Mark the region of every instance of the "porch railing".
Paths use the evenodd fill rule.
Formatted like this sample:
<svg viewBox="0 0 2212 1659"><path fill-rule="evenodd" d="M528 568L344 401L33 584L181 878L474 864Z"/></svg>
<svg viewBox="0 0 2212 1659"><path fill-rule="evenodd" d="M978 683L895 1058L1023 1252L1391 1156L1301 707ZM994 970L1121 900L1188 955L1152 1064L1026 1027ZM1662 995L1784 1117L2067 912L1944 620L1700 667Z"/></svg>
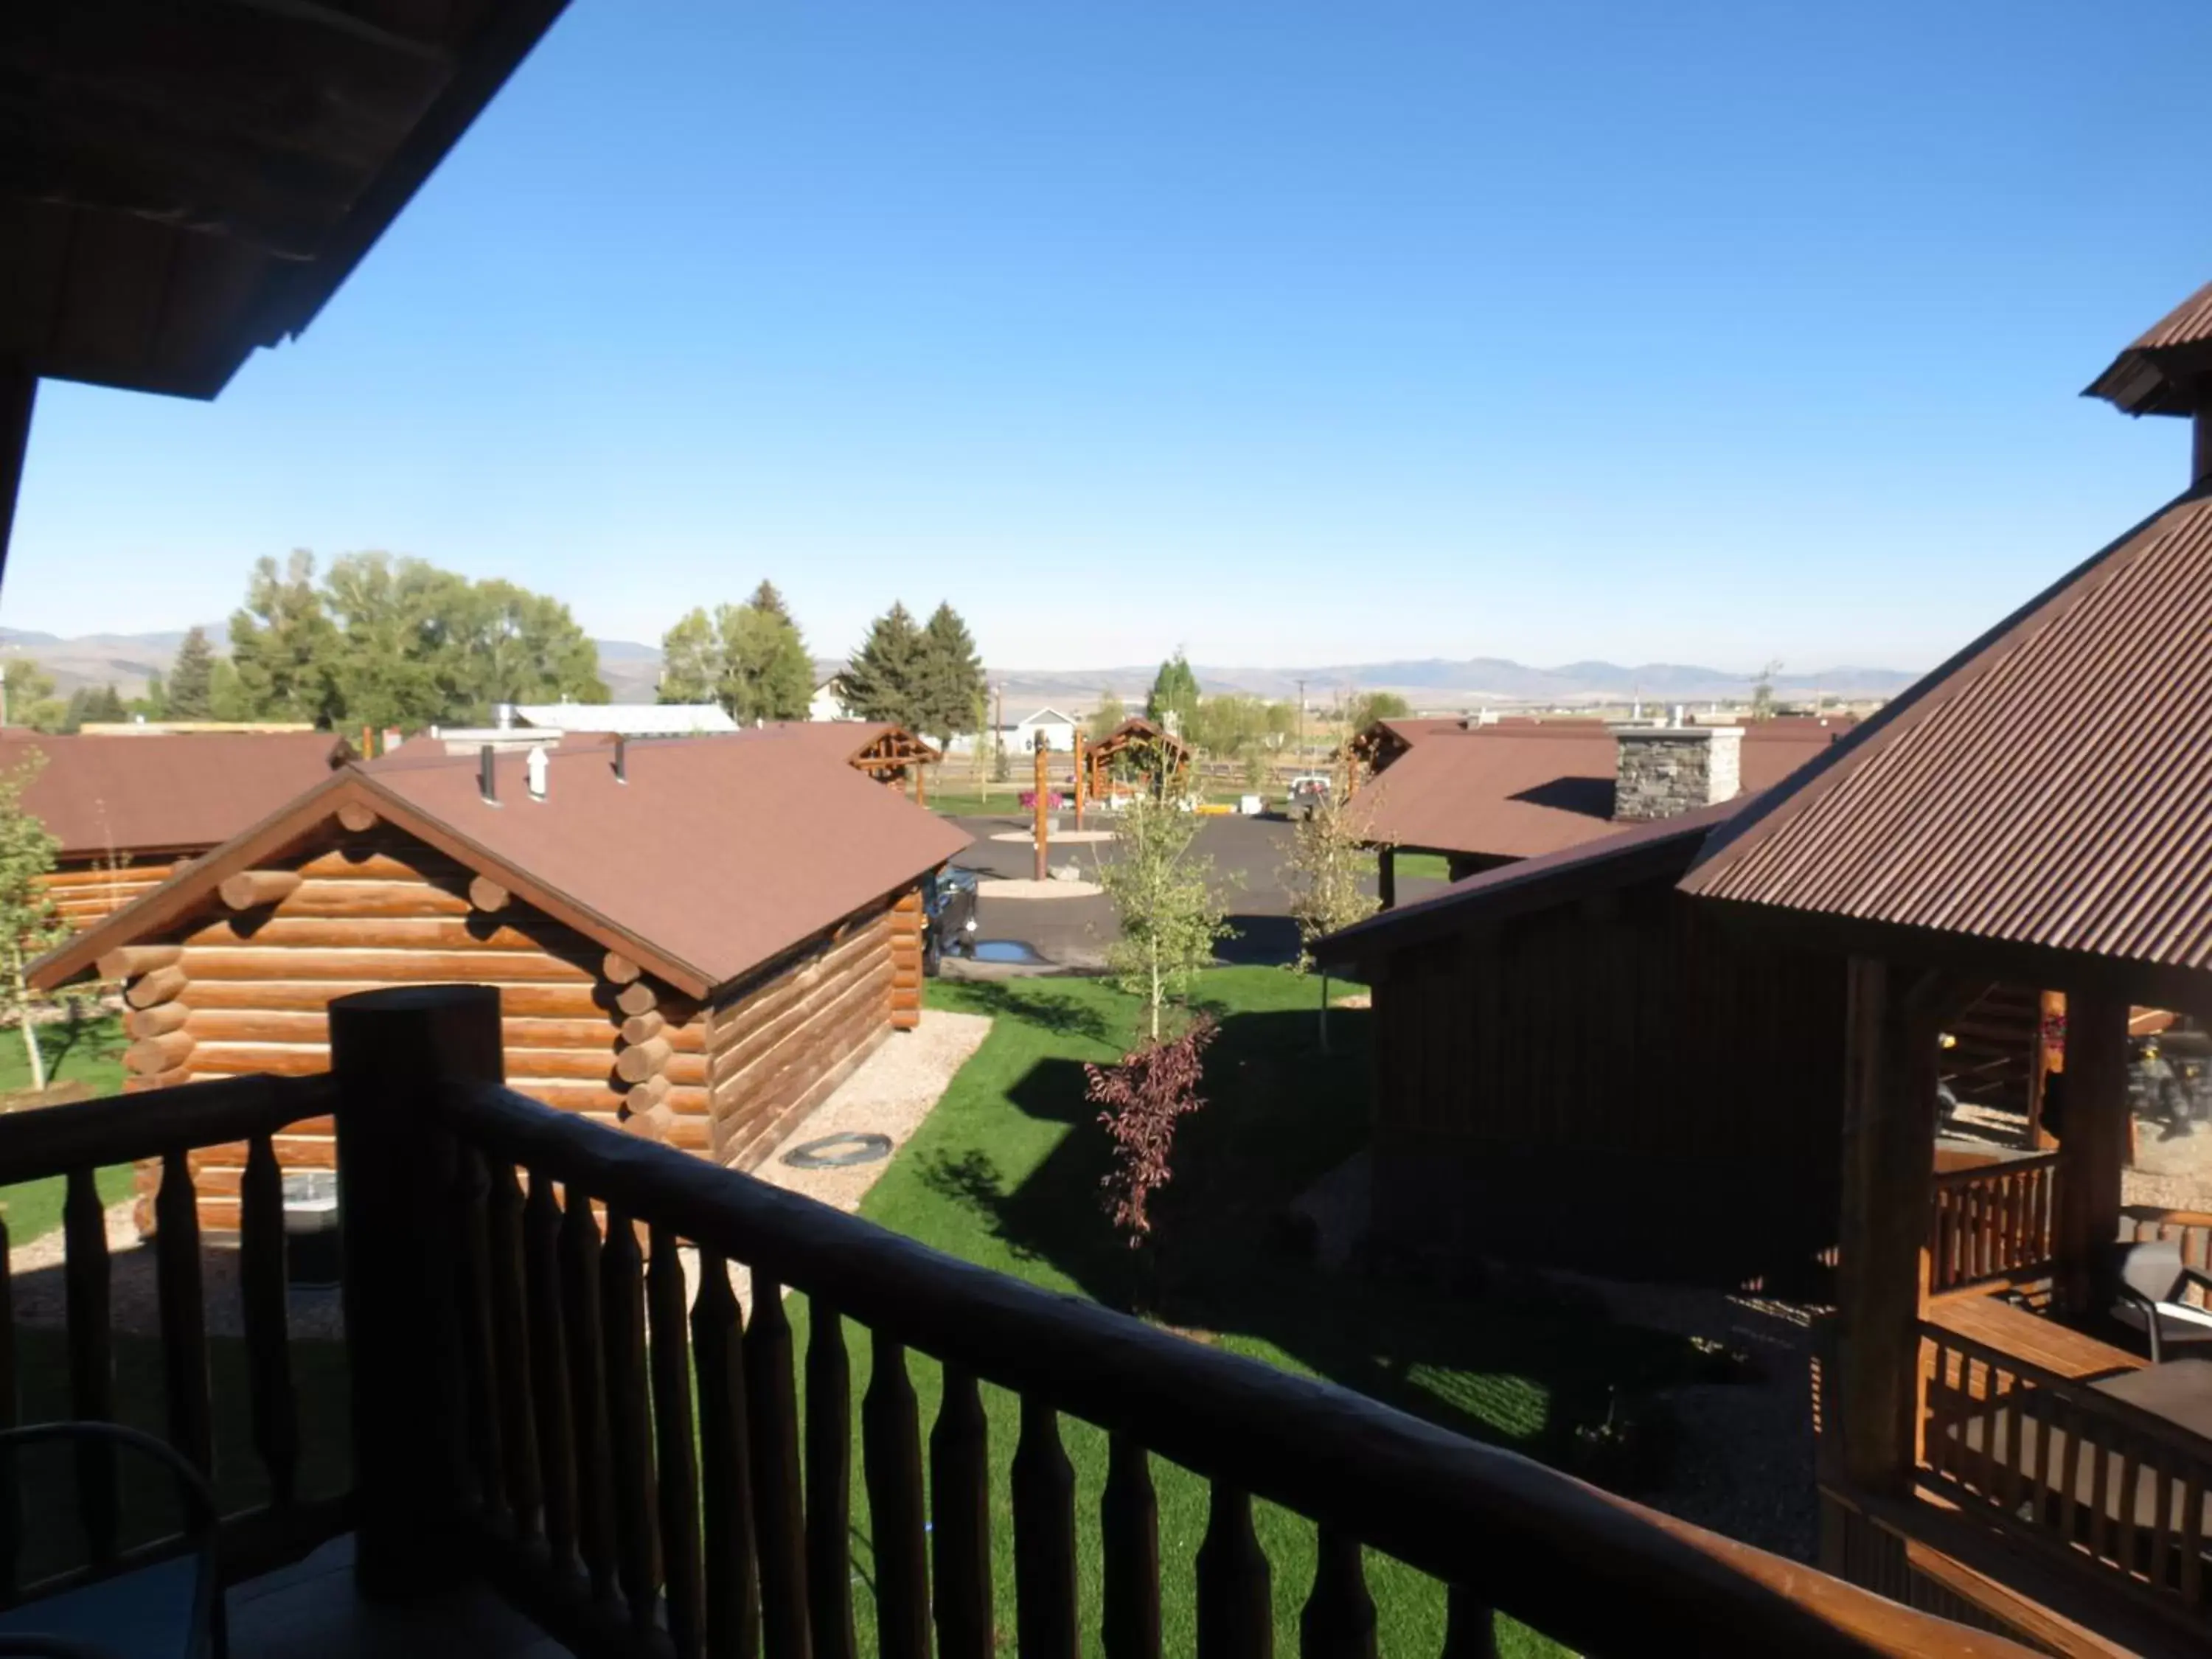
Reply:
<svg viewBox="0 0 2212 1659"><path fill-rule="evenodd" d="M9 1270L8 1227L0 1223L0 1428L17 1425L26 1399L66 1400L58 1414L88 1419L117 1419L117 1343L112 1315L113 1273L96 1171L117 1164L153 1160L161 1167L153 1268L157 1299L161 1424L152 1424L210 1480L225 1506L217 1545L224 1571L235 1579L299 1557L351 1524L343 1491L311 1495L303 1483L300 1401L289 1328L282 1186L271 1136L305 1120L329 1120L336 1094L329 1078L241 1078L165 1092L157 1103L138 1095L0 1116L0 1186L56 1177L65 1182L61 1263L64 1330L17 1328L18 1285ZM103 1570L165 1547L132 1517L112 1446L88 1442L76 1452L73 1504L48 1504L27 1479L0 1492L0 1594L10 1598L57 1587L40 1562L46 1555L89 1564L62 1578ZM246 1405L247 1432L217 1466L216 1422L193 1165L197 1153L227 1146L243 1170L237 1252L240 1361ZM81 1547L64 1548L53 1518L74 1507L82 1532Z"/></svg>
<svg viewBox="0 0 2212 1659"><path fill-rule="evenodd" d="M2212 1592L2205 1558L2212 1488L2212 1444L2127 1402L1937 1326L1923 1322L1922 1479L2031 1550L2085 1569L2147 1603L2201 1622L2212 1618Z"/></svg>
<svg viewBox="0 0 2212 1659"><path fill-rule="evenodd" d="M2047 1152L1936 1175L1930 1222L1930 1291L1937 1293L2046 1268L2052 1263L2057 1153Z"/></svg>
<svg viewBox="0 0 2212 1659"><path fill-rule="evenodd" d="M1254 1532L1255 1500L1279 1504L1318 1523L1317 1571L1302 1599L1301 1654L1371 1659L1376 1638L1362 1552L1384 1552L1450 1587L1446 1656L1488 1653L1500 1613L1587 1653L1996 1654L2020 1650L1625 1501L1355 1395L950 1259L878 1227L676 1152L543 1107L500 1088L496 994L441 987L349 997L333 1006L331 1079L198 1085L0 1122L0 1180L70 1171L72 1410L108 1416L95 1166L160 1156L163 1371L175 1370L169 1420L179 1445L206 1446L191 1148L246 1140L244 1249L256 1444L268 1463L272 1498L252 1516L296 1547L350 1522L364 1591L406 1597L481 1574L581 1655L846 1659L854 1652L854 1480L867 1508L876 1650L890 1659L986 1659L1005 1610L1024 1659L1083 1650L1076 1587L1087 1554L1102 1564L1100 1646L1109 1659L1155 1659L1164 1646L1155 1467L1175 1463L1210 1484L1210 1516L1194 1559L1196 1650L1202 1659L1258 1659L1273 1646L1273 1570ZM327 1510L297 1498L273 1132L334 1108L342 1188L352 1490ZM1080 1515L1061 1425L1072 1419L1106 1431L1109 1467L1096 1521ZM1006 1508L996 1500L983 1384L1019 1397ZM1004 1610L994 1588L993 1517L1011 1516L1013 1585ZM942 1405L925 1432L911 1360L942 1367ZM855 1412L848 1336L866 1333L872 1376ZM800 1357L785 1290L803 1295L810 1335Z"/></svg>

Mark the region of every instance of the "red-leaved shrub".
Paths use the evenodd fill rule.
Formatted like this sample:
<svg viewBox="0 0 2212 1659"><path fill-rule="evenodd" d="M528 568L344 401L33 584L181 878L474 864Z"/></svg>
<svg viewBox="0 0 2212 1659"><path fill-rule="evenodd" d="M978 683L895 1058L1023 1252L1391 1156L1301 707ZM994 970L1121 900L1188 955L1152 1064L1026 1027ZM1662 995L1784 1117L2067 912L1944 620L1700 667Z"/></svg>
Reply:
<svg viewBox="0 0 2212 1659"><path fill-rule="evenodd" d="M1149 1207L1152 1196L1171 1179L1171 1158L1177 1121L1205 1104L1199 1092L1204 1051L1218 1031L1212 1019L1200 1015L1179 1036L1153 1042L1129 1053L1117 1066L1085 1066L1087 1101L1101 1108L1100 1119L1113 1143L1113 1168L1101 1179L1103 1206L1116 1228L1126 1233L1130 1249L1139 1249L1153 1228Z"/></svg>

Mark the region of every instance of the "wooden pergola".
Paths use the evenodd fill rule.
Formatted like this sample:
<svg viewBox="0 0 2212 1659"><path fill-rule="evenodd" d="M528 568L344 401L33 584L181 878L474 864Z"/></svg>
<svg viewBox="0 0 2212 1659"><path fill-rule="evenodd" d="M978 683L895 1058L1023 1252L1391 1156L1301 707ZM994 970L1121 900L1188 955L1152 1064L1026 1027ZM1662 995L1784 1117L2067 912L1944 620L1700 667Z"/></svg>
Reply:
<svg viewBox="0 0 2212 1659"><path fill-rule="evenodd" d="M0 177L0 569L3 568L38 380L50 378L200 398L215 398L255 348L275 345L304 330L564 8L565 0L220 0L182 7L143 0L13 0L0 33L0 129L9 134Z"/></svg>
<svg viewBox="0 0 2212 1659"><path fill-rule="evenodd" d="M1079 749L1078 765L1090 798L1103 799L1109 793L1111 770L1124 760L1149 775L1165 781L1179 775L1190 766L1194 753L1188 743L1146 716L1129 717L1103 737Z"/></svg>
<svg viewBox="0 0 2212 1659"><path fill-rule="evenodd" d="M926 801L926 768L941 762L941 750L903 726L891 726L872 736L850 756L848 763L878 781L903 789L911 779L914 799L918 804Z"/></svg>

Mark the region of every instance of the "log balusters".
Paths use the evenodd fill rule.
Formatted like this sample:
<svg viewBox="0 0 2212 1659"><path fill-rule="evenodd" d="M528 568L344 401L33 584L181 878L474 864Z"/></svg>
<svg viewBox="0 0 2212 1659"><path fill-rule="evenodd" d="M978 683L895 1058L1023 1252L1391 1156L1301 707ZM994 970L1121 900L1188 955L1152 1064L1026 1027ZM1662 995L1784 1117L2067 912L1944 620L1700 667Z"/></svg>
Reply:
<svg viewBox="0 0 2212 1659"><path fill-rule="evenodd" d="M1300 1659L1376 1659L1376 1611L1365 1583L1362 1547L1356 1539L1326 1523L1319 1529L1315 1579L1301 1619Z"/></svg>
<svg viewBox="0 0 2212 1659"><path fill-rule="evenodd" d="M874 1559L878 1646L882 1659L930 1659L927 1547L918 1407L902 1346L878 1331L872 1337L871 1382L863 1404L863 1461L872 1522Z"/></svg>
<svg viewBox="0 0 2212 1659"><path fill-rule="evenodd" d="M64 1212L65 1291L71 1415L80 1420L113 1420L113 1368L110 1312L111 1279L105 1214L92 1169L77 1168L67 1175ZM105 1440L89 1438L78 1442L75 1453L80 1512L89 1555L96 1564L112 1560L118 1552L120 1504L114 1446Z"/></svg>
<svg viewBox="0 0 2212 1659"><path fill-rule="evenodd" d="M815 1659L853 1659L855 1648L850 1562L851 1419L849 1363L841 1318L835 1308L817 1298L810 1302L811 1334L806 1359L805 1468L806 1552L811 1638Z"/></svg>
<svg viewBox="0 0 2212 1659"><path fill-rule="evenodd" d="M601 1313L600 1237L588 1195L572 1185L567 1190L560 1238L561 1273L574 1446L579 1551L594 1598L606 1601L614 1593L616 1552L612 1516L612 1485L607 1426Z"/></svg>
<svg viewBox="0 0 2212 1659"><path fill-rule="evenodd" d="M1056 1412L1036 1395L1024 1395L1020 1404L1020 1432L1012 1470L1018 1650L1024 1659L1077 1659L1079 1650L1074 1474L1060 1441Z"/></svg>
<svg viewBox="0 0 2212 1659"><path fill-rule="evenodd" d="M240 1260L243 1326L256 1448L268 1475L272 1506L282 1510L296 1502L299 1436L286 1298L282 1178L270 1137L258 1134L252 1141L240 1187Z"/></svg>
<svg viewBox="0 0 2212 1659"><path fill-rule="evenodd" d="M601 1259L603 1335L618 1581L634 1630L647 1631L653 1622L659 1582L653 1469L645 1347L642 1261L632 1219L609 1208Z"/></svg>
<svg viewBox="0 0 2212 1659"><path fill-rule="evenodd" d="M1218 1479L1212 1483L1207 1529L1196 1557L1197 1650L1200 1659L1272 1659L1273 1632L1271 1569L1254 1532L1249 1494Z"/></svg>
<svg viewBox="0 0 2212 1659"><path fill-rule="evenodd" d="M1107 1659L1161 1659L1161 1637L1157 1501L1146 1450L1129 1434L1117 1431L1109 1436L1108 1478L1101 1504L1101 1536L1103 1573L1102 1637Z"/></svg>
<svg viewBox="0 0 2212 1659"><path fill-rule="evenodd" d="M529 1356L535 1425L540 1458L540 1487L549 1559L556 1572L565 1574L576 1565L577 1516L576 1465L562 1291L560 1247L562 1215L553 1182L540 1178L531 1181L523 1219Z"/></svg>
<svg viewBox="0 0 2212 1659"><path fill-rule="evenodd" d="M749 1444L766 1654L772 1659L808 1659L810 1650L799 1413L794 1383L792 1331L784 1309L781 1286L757 1270L752 1276L750 1318L745 1330L744 1349L749 1419Z"/></svg>
<svg viewBox="0 0 2212 1659"><path fill-rule="evenodd" d="M697 1465L693 1423L692 1375L686 1328L686 1279L675 1235L658 1226L652 1231L647 1280L651 1351L651 1381L667 1630L678 1659L694 1659L702 1651L704 1613L701 1571L701 1528Z"/></svg>
<svg viewBox="0 0 2212 1659"><path fill-rule="evenodd" d="M700 1285L691 1315L699 1415L698 1441L703 1513L704 1613L706 1650L711 1659L753 1659L758 1651L761 1616L749 1449L745 1372L739 1306L731 1284L729 1263L718 1255L702 1250L699 1262Z"/></svg>
<svg viewBox="0 0 2212 1659"><path fill-rule="evenodd" d="M940 1407L930 1443L934 1611L940 1659L990 1659L994 1650L989 1509L988 1423L974 1373L947 1364L944 1370Z"/></svg>

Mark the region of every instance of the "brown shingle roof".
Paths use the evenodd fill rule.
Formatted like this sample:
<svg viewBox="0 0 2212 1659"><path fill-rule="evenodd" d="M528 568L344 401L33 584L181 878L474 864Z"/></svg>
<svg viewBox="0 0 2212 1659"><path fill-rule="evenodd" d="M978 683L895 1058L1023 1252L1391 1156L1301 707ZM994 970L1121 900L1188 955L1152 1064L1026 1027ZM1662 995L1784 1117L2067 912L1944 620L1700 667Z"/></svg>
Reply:
<svg viewBox="0 0 2212 1659"><path fill-rule="evenodd" d="M2191 969L2212 969L2212 480L2207 481L2116 541L1911 688L1833 750L1717 835L1683 885L1711 897Z"/></svg>
<svg viewBox="0 0 2212 1659"><path fill-rule="evenodd" d="M2106 399L2131 415L2191 413L2203 398L2200 383L2212 374L2212 283L2209 283L2134 342L2087 388L2082 395Z"/></svg>
<svg viewBox="0 0 2212 1659"><path fill-rule="evenodd" d="M13 729L0 733L0 769L13 770L35 749L46 761L24 795L25 804L58 840L64 859L124 854L136 858L198 853L225 841L321 781L351 751L332 733L200 733L170 736L51 736Z"/></svg>
<svg viewBox="0 0 2212 1659"><path fill-rule="evenodd" d="M354 766L41 961L34 972L39 984L57 984L87 968L101 951L158 928L198 902L219 880L301 840L349 800L362 800L397 827L500 881L521 898L626 955L678 988L702 996L740 979L857 910L907 885L969 844L967 835L811 745L747 734L635 742L627 746L627 783L616 779L611 747L563 747L549 752L546 799L529 799L523 753L495 757L495 805L480 797L477 757L399 751L365 766Z"/></svg>
<svg viewBox="0 0 2212 1659"><path fill-rule="evenodd" d="M1617 743L1609 729L1594 721L1431 731L1353 796L1370 814L1364 828L1373 839L1404 847L1483 857L1527 859L1581 845L1612 833ZM1747 727L1741 757L1742 786L1747 792L1768 787L1828 746L1841 728L1808 719L1764 722Z"/></svg>

